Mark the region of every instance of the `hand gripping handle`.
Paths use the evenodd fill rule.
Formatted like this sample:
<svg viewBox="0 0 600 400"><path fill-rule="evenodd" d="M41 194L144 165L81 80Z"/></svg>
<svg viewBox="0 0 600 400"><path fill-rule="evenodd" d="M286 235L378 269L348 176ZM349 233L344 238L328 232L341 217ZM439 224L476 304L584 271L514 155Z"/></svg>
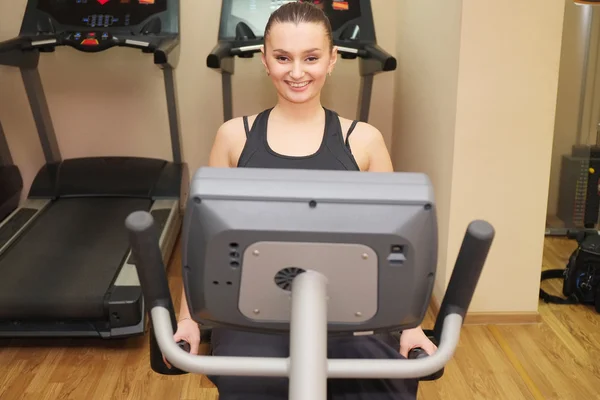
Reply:
<svg viewBox="0 0 600 400"><path fill-rule="evenodd" d="M168 284L167 274L162 259L162 253L159 246L159 234L151 214L145 211L135 211L128 216L125 224L129 232L129 239L143 293L145 306L148 311L155 307L160 306L168 309L173 332L177 331L177 323ZM153 323L149 312L150 324L150 357L152 369L158 373L168 375L176 375L188 373L174 368L169 369L163 361L162 354L155 337ZM187 342L181 341L177 344L183 349L189 352L190 347Z"/></svg>

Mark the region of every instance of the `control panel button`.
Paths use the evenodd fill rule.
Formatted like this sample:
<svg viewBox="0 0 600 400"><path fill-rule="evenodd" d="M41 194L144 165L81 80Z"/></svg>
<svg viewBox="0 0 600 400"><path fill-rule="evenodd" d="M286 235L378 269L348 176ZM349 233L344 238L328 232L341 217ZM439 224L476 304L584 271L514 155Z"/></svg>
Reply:
<svg viewBox="0 0 600 400"><path fill-rule="evenodd" d="M97 46L99 43L97 39L93 39L87 38L81 42L81 45L90 46Z"/></svg>

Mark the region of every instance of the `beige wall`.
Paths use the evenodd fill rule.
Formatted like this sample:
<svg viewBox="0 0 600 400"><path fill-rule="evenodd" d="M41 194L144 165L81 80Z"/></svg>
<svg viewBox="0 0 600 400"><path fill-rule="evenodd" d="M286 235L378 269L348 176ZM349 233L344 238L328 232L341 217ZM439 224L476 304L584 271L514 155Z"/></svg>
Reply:
<svg viewBox="0 0 600 400"><path fill-rule="evenodd" d="M446 1L443 7L435 0L415 2L408 0L399 2L398 14L408 26L398 31L398 52L404 61L399 65L406 70L396 73L396 118L394 128L394 160L398 168L428 171L436 187L441 230L440 241L441 258L436 290L438 301L449 279L467 224L474 219L486 219L496 228L496 238L471 306L472 312L536 312L554 124L564 7L563 1L549 2L545 0L490 2L476 0Z"/></svg>
<svg viewBox="0 0 600 400"><path fill-rule="evenodd" d="M161 71L152 64L151 56L130 49L118 48L92 55L78 52L70 48L58 48L54 54L42 54L39 68L62 153L64 158L84 156L115 155L149 156L167 158L171 156L165 99ZM213 6L206 8L206 1L181 0L181 57L177 72L177 86L185 157L192 171L206 163L214 135L222 121L221 75L206 67L206 57L216 43L221 1L210 0ZM44 161L19 73L12 68L0 67L0 115L16 162L22 170L27 188ZM274 104L275 94L258 57L251 59L236 59L236 73L233 79L235 116L258 112ZM359 91L358 62L341 59L324 92L324 105L349 118L355 118ZM370 122L381 130L390 146L392 137L393 73L376 76ZM373 4L380 45L394 54L395 47L395 3L384 0L375 0ZM26 0L0 1L0 41L18 35Z"/></svg>
<svg viewBox="0 0 600 400"><path fill-rule="evenodd" d="M447 1L431 0L400 0L397 4L397 40L398 68L395 75L394 133L392 147L393 162L396 170L428 173L434 187L437 206L439 235L439 251L438 276L436 280L436 293L443 293L446 273L446 261L454 156L458 74L462 0Z"/></svg>

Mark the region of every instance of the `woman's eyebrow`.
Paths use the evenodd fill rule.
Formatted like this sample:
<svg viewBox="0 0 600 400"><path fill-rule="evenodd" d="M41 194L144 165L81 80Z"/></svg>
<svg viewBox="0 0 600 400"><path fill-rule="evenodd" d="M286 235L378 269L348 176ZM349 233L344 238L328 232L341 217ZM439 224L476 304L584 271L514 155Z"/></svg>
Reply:
<svg viewBox="0 0 600 400"><path fill-rule="evenodd" d="M304 53L308 53L317 51L321 51L321 48L310 48L312 49L305 50ZM273 52L283 53L285 54L289 54L289 52L285 50L281 49L274 49Z"/></svg>

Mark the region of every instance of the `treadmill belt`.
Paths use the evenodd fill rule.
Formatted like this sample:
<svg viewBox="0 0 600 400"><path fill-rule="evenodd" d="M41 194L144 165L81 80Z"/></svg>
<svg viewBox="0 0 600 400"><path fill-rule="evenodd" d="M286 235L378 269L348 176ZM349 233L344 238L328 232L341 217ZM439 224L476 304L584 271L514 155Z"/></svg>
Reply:
<svg viewBox="0 0 600 400"><path fill-rule="evenodd" d="M128 233L125 227L125 220L132 211L151 209L150 199L110 198L77 198L73 199L60 199L48 207L22 237L6 252L0 256L0 318L17 319L90 319L103 318L105 297L129 249Z"/></svg>

